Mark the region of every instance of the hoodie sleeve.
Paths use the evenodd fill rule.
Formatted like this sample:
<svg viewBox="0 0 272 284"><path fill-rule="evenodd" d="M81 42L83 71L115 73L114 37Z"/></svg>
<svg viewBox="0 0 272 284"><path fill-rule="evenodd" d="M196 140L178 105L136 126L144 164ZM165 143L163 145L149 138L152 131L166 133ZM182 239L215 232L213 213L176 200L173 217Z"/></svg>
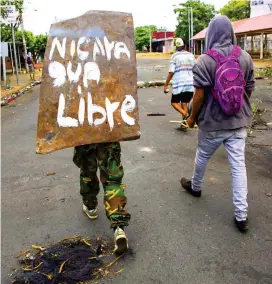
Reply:
<svg viewBox="0 0 272 284"><path fill-rule="evenodd" d="M252 56L249 56L248 61L248 66L245 76L246 85L245 89L248 91L254 91L255 87L255 83L254 68L253 61L251 57Z"/></svg>
<svg viewBox="0 0 272 284"><path fill-rule="evenodd" d="M213 81L215 70L216 64L214 60L209 56L205 54L203 54L197 59L193 68L193 77L194 79L193 84L195 88L211 88L213 85Z"/></svg>

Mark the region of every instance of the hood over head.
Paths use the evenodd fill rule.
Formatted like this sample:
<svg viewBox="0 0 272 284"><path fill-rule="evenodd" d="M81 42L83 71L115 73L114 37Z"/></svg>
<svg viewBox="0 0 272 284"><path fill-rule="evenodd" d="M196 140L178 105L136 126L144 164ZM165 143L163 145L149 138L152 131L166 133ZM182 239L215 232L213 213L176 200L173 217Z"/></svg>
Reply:
<svg viewBox="0 0 272 284"><path fill-rule="evenodd" d="M228 17L224 16L215 16L210 22L206 33L205 40L205 49L206 51L210 49L218 49L231 46L236 44L236 39L233 28L232 24Z"/></svg>

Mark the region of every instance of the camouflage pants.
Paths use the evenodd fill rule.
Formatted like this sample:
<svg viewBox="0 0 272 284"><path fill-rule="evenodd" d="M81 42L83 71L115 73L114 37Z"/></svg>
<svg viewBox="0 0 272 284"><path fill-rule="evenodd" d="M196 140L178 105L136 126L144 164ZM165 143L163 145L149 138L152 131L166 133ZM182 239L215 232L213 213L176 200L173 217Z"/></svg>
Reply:
<svg viewBox="0 0 272 284"><path fill-rule="evenodd" d="M100 168L100 179L104 189L104 205L107 217L110 221L112 229L118 226L127 226L130 219L130 214L124 209L127 199L124 192L126 186L121 182L124 174L121 162L121 150L120 143L100 143L98 144L92 144L79 146L75 146L73 162L80 168L80 192L83 198L83 202L90 210L97 207L97 196L99 192L99 180L97 176L97 169Z"/></svg>

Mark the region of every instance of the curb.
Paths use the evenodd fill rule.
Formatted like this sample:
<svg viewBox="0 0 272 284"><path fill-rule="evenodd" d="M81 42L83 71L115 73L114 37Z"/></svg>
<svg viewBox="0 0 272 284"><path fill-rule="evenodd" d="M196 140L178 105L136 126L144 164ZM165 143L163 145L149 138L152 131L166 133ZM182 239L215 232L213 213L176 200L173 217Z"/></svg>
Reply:
<svg viewBox="0 0 272 284"><path fill-rule="evenodd" d="M137 84L137 88L145 88L157 86L164 86L164 85L166 81L167 80L158 80L154 81L138 81ZM169 85L173 84L170 81Z"/></svg>
<svg viewBox="0 0 272 284"><path fill-rule="evenodd" d="M6 97L1 99L1 107L4 106L5 106L9 103L14 100L18 97L19 97L27 91L34 87L35 86L41 83L41 80L36 80L36 81L24 86L18 91Z"/></svg>

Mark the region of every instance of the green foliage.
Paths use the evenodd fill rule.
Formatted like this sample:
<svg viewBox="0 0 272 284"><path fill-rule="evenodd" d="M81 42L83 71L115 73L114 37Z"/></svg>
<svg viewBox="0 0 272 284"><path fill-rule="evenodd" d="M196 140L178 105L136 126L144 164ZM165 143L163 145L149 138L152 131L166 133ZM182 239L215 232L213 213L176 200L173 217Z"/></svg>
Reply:
<svg viewBox="0 0 272 284"><path fill-rule="evenodd" d="M1 23L1 40L2 42L6 42L11 41L12 37L11 27L12 26L8 25Z"/></svg>
<svg viewBox="0 0 272 284"><path fill-rule="evenodd" d="M266 66L268 67L262 68L255 68L254 73L255 77L272 77L272 67Z"/></svg>
<svg viewBox="0 0 272 284"><path fill-rule="evenodd" d="M35 39L35 37L32 32L28 31L25 31L24 33L27 46L27 49L30 51L32 51L34 45ZM18 29L15 33L15 38L16 42L18 42L22 43L23 41L23 32L19 30Z"/></svg>
<svg viewBox="0 0 272 284"><path fill-rule="evenodd" d="M153 25L149 25L151 26L144 26L136 27L134 32L135 34L135 41L136 49L142 51L144 47L149 47L150 45L150 33L154 32L152 31L157 31L157 27Z"/></svg>
<svg viewBox="0 0 272 284"><path fill-rule="evenodd" d="M231 0L219 11L222 15L226 15L231 21L234 21L250 17L250 1L246 0Z"/></svg>
<svg viewBox="0 0 272 284"><path fill-rule="evenodd" d="M18 20L20 21L22 13L23 13L23 6L24 0L15 0L11 2L12 1L5 0L1 0L0 3L1 7L3 5L15 5L15 7L19 14L19 18ZM1 16L4 18L8 17L7 16L7 14L5 10L3 9L1 9Z"/></svg>
<svg viewBox="0 0 272 284"><path fill-rule="evenodd" d="M35 36L32 32L28 31L24 32L27 48L27 50L31 52L32 53L34 58L44 54L46 46L47 40L47 35L39 35ZM15 41L21 43L23 42L23 32L19 30L18 31L18 26L21 22L22 17L24 0L16 0L12 2L7 0L1 0L0 3L2 5L15 5L16 9L18 12L18 22L14 27L15 37ZM1 41L10 42L12 42L12 36L11 27L10 25L2 24L1 22ZM1 15L4 19L7 16L5 12L5 10L1 9Z"/></svg>
<svg viewBox="0 0 272 284"><path fill-rule="evenodd" d="M40 54L41 55L43 56L45 52L47 41L47 35L40 34L40 35L35 36L35 39L33 47L33 53L37 58Z"/></svg>
<svg viewBox="0 0 272 284"><path fill-rule="evenodd" d="M176 30L176 36L184 38L188 42L189 38L188 23L188 11L189 11L188 7L192 7L193 13L193 35L195 35L206 27L207 27L210 21L215 15L215 10L214 5L206 4L202 2L199 0L187 0L183 5L183 7L174 9L174 11L177 15L178 24Z"/></svg>
<svg viewBox="0 0 272 284"><path fill-rule="evenodd" d="M39 55L43 55L45 51L47 40L47 35L39 35L35 36L32 32L28 31L24 31L27 48L27 50L31 52L33 55L36 59ZM1 24L1 41L8 42L12 42L12 34L10 25ZM22 36L23 38L23 32L17 29L15 29L15 41L19 43L23 42Z"/></svg>
<svg viewBox="0 0 272 284"><path fill-rule="evenodd" d="M251 103L251 106L253 115L252 120L252 124L248 127L247 128L247 134L249 137L252 133L253 128L259 124L262 124L261 114L265 111L264 109L260 109L260 106L262 102L260 99L255 99L255 101Z"/></svg>

